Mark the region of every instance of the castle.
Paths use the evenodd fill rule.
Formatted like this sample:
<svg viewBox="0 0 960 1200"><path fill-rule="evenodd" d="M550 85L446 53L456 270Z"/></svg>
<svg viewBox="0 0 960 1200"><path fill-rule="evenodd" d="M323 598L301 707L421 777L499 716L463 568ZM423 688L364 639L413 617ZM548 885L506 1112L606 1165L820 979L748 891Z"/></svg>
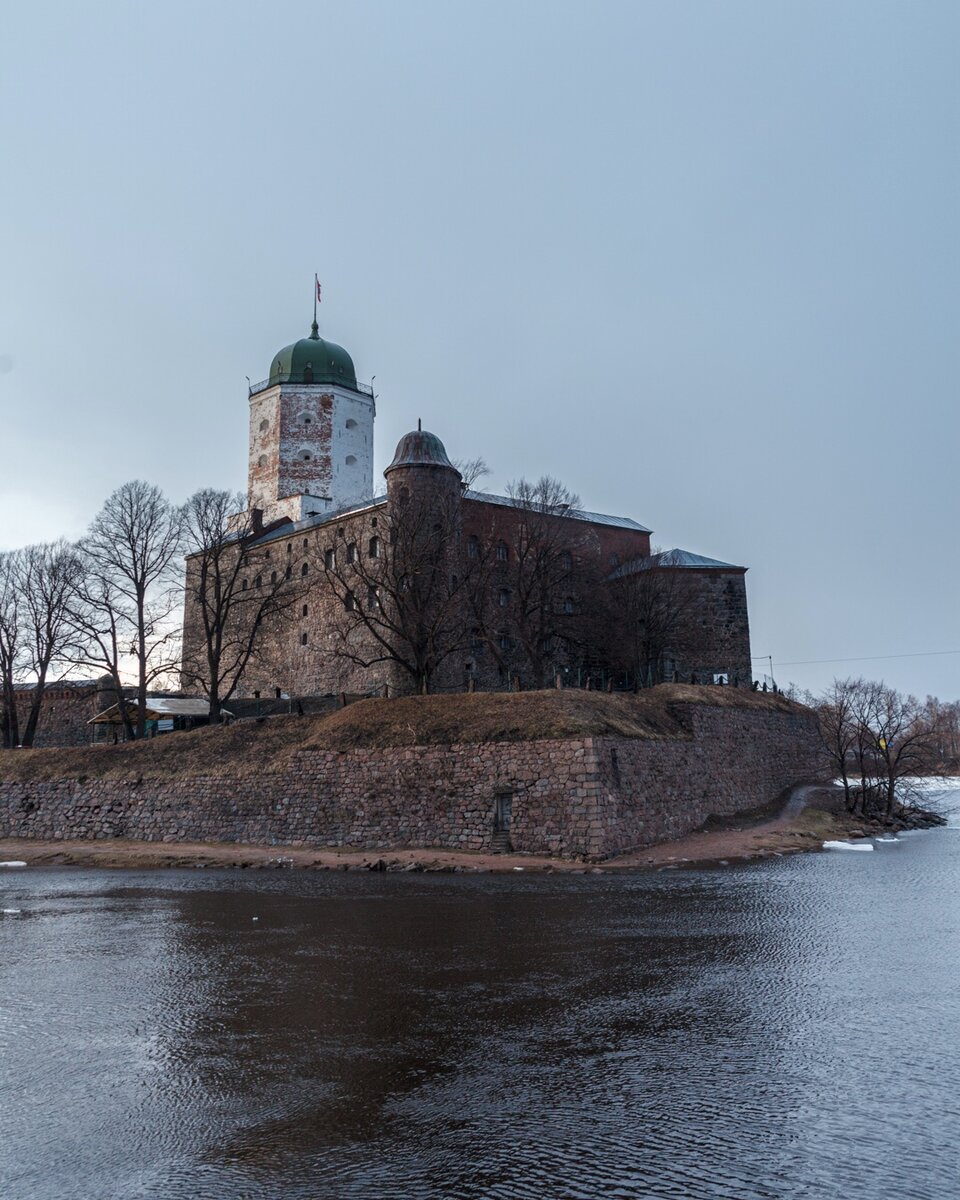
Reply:
<svg viewBox="0 0 960 1200"><path fill-rule="evenodd" d="M672 680L749 686L752 680L744 568L676 549L651 555L651 530L633 519L584 511L552 479L513 488L507 497L472 489L436 435L418 428L401 439L378 493L373 478L376 399L371 388L359 383L348 351L321 336L315 319L310 334L276 353L267 379L249 388L248 511L235 521L233 547L238 602L231 618L234 630L255 620L258 629L235 692L236 696L431 691L494 690L617 681L618 687ZM184 686L202 679L205 647L200 555L188 557L184 628Z"/></svg>

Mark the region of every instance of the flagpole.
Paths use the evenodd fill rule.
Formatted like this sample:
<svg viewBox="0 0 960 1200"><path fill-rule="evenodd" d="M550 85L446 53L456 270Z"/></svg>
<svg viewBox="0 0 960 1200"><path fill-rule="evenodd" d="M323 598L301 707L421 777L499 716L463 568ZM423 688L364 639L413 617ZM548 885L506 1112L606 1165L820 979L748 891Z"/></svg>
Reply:
<svg viewBox="0 0 960 1200"><path fill-rule="evenodd" d="M317 323L317 300L318 278L317 274L315 272L315 282L313 292L313 320L315 326Z"/></svg>

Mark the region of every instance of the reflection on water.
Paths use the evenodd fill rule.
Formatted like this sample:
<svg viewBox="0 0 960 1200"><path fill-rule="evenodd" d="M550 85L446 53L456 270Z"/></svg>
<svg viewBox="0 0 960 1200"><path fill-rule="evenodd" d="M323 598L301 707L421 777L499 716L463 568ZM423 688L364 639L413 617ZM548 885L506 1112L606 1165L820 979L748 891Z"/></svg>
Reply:
<svg viewBox="0 0 960 1200"><path fill-rule="evenodd" d="M953 828L880 847L874 855L811 856L737 869L638 876L405 876L277 873L31 871L0 880L0 907L23 910L0 918L0 1178L4 1200L292 1197L804 1197L945 1197L957 1194L960 1001L956 963L960 919L960 836Z"/></svg>

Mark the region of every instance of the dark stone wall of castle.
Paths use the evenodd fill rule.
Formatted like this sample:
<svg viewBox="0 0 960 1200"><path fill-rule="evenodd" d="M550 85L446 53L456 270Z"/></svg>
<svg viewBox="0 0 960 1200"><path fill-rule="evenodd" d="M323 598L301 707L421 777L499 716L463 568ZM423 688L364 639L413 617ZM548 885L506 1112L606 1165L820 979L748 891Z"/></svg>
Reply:
<svg viewBox="0 0 960 1200"><path fill-rule="evenodd" d="M509 794L512 802L511 839L514 849L570 857L600 858L681 835L698 827L709 814L728 814L771 802L794 783L829 777L829 765L819 747L814 713L799 707L747 708L676 705L683 734L641 739L607 738L300 752L286 772L241 775L224 770L206 777L77 779L37 782L3 781L0 758L0 836L49 839L133 839L157 842L196 841L379 848L422 847L481 850L490 848L498 795Z"/></svg>
<svg viewBox="0 0 960 1200"><path fill-rule="evenodd" d="M677 668L683 682L712 683L715 673L728 673L731 683L747 687L753 679L745 579L743 571L695 570L688 568L677 568L689 576L691 583L691 603L681 616L677 639L684 649Z"/></svg>
<svg viewBox="0 0 960 1200"><path fill-rule="evenodd" d="M93 740L92 727L86 723L100 710L99 693L96 683L66 686L55 684L47 687L44 693L37 732L34 744L36 748L66 747L87 745ZM33 698L32 690L24 689L18 692L18 718L21 732L25 725Z"/></svg>

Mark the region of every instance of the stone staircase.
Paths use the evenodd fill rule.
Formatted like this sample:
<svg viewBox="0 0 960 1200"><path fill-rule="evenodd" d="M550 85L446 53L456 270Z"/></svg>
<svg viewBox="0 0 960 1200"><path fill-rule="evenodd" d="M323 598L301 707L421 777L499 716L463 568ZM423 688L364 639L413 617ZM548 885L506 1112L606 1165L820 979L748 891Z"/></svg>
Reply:
<svg viewBox="0 0 960 1200"><path fill-rule="evenodd" d="M509 836L509 832L505 830L498 830L493 833L490 845L490 852L495 854L508 853L512 852L512 847Z"/></svg>

